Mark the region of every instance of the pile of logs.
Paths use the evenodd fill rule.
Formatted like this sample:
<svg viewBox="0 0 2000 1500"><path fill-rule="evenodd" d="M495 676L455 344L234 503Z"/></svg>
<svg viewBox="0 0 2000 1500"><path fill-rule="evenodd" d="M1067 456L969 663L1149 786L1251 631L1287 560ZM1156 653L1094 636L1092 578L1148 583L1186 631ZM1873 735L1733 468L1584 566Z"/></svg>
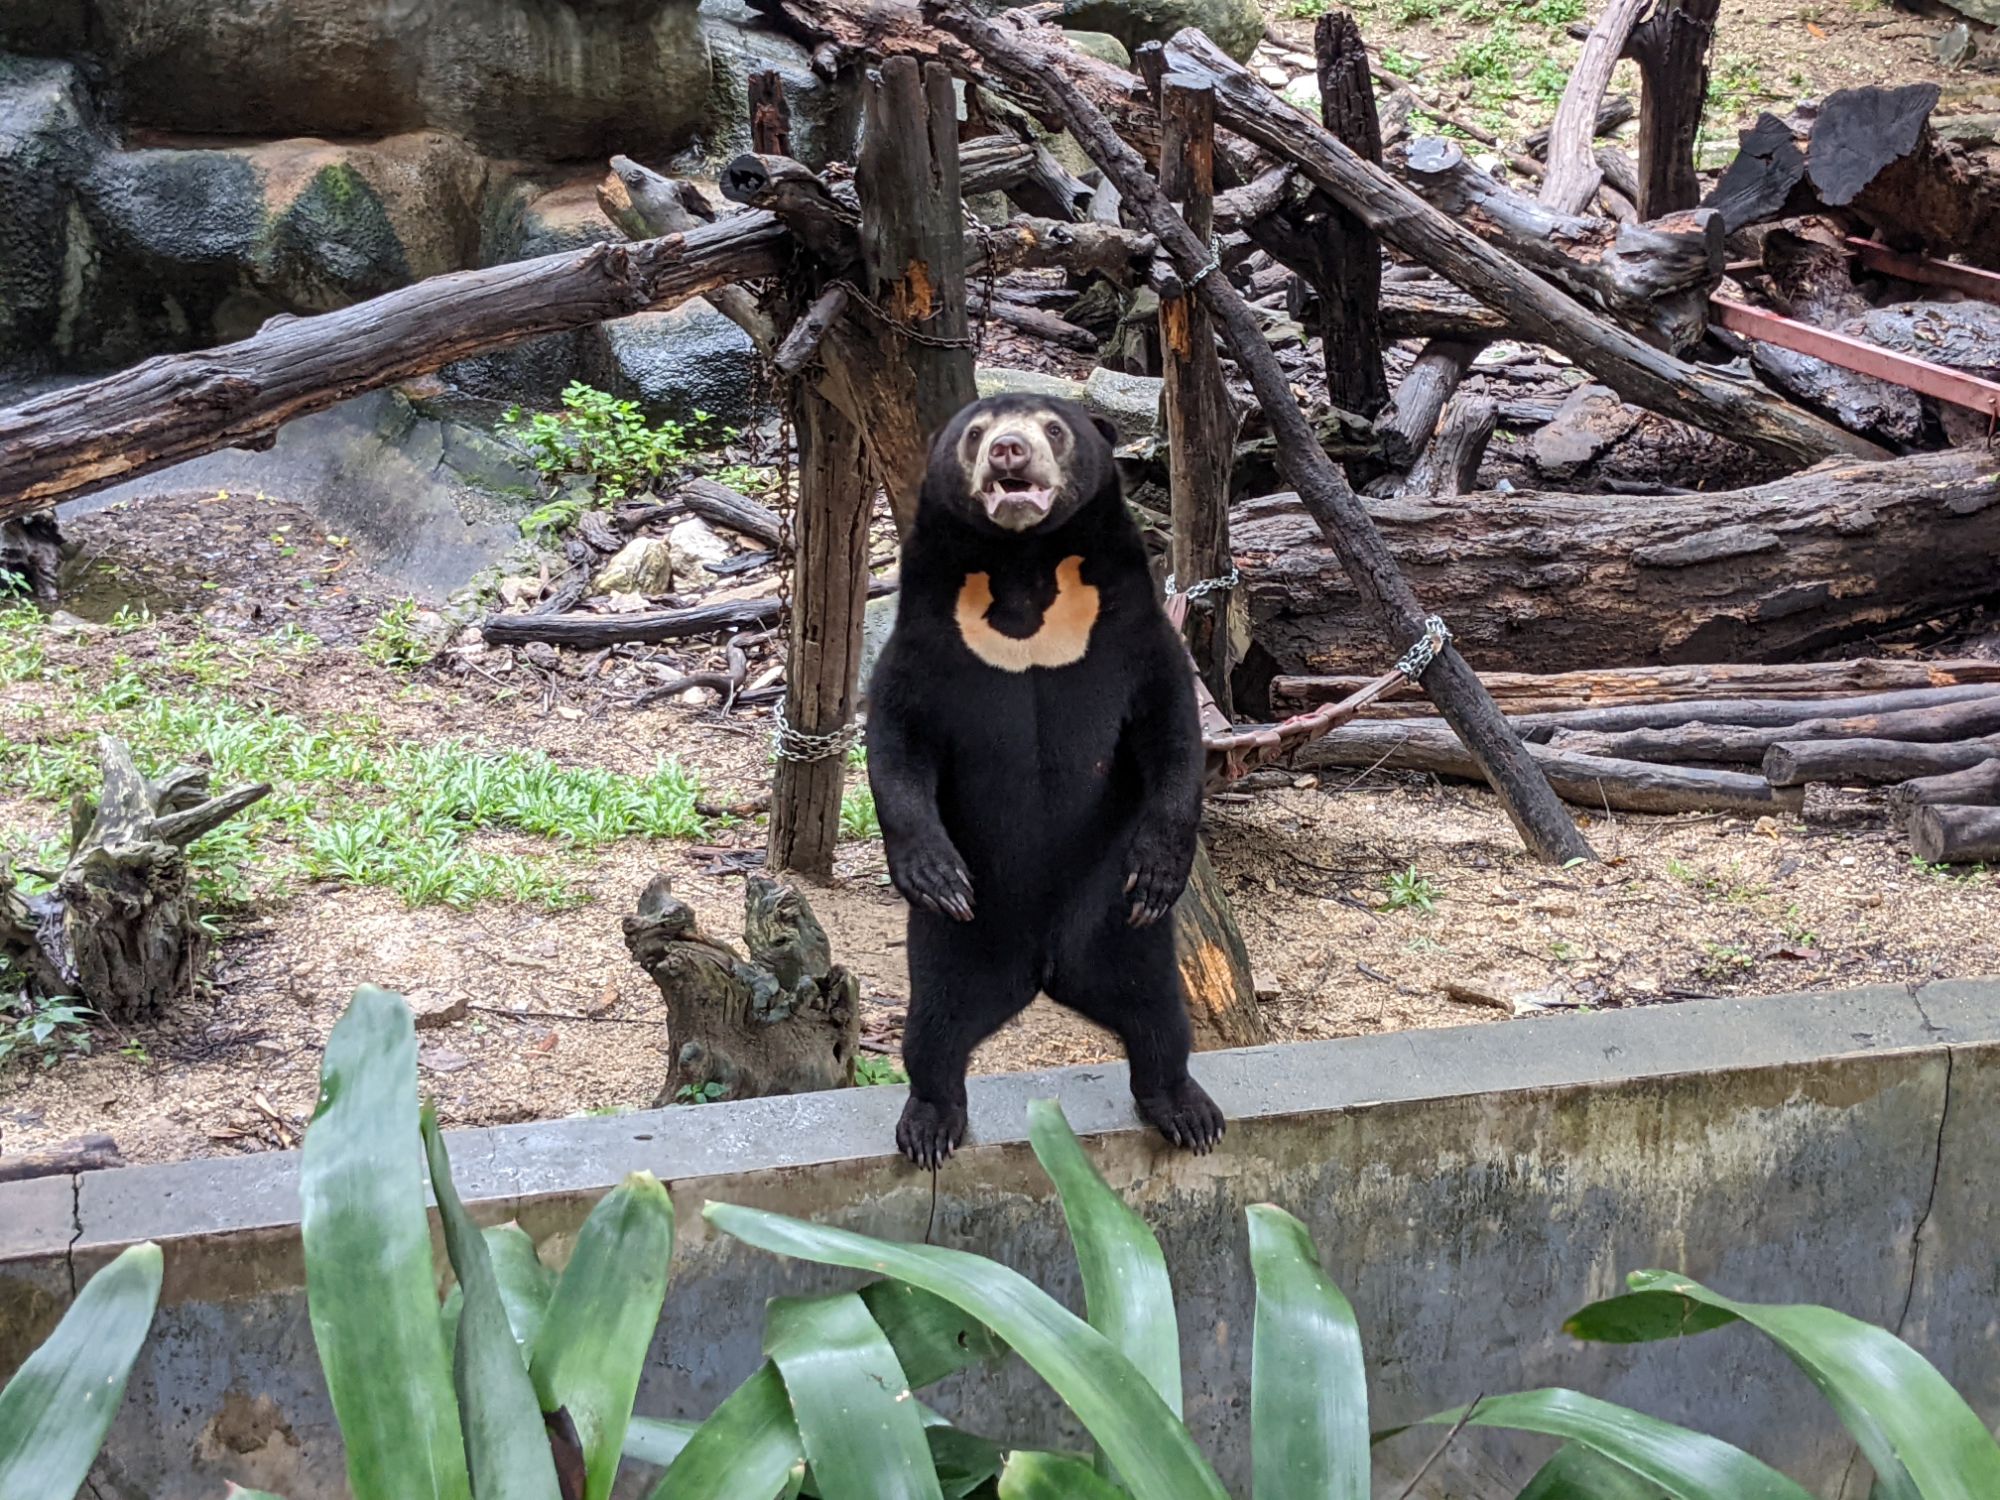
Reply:
<svg viewBox="0 0 2000 1500"><path fill-rule="evenodd" d="M1713 667L1549 675L1499 674L1487 680L1561 796L1574 804L1606 811L1803 813L1808 822L1850 825L1888 817L1906 828L1913 853L1926 862L1956 864L2000 861L2000 661L1857 661L1774 667ZM1322 735L1300 750L1297 763L1314 767L1411 770L1466 778L1469 762L1425 703L1389 694L1359 711L1369 717ZM1308 701L1335 701L1362 685L1357 677L1279 678L1273 690Z"/></svg>

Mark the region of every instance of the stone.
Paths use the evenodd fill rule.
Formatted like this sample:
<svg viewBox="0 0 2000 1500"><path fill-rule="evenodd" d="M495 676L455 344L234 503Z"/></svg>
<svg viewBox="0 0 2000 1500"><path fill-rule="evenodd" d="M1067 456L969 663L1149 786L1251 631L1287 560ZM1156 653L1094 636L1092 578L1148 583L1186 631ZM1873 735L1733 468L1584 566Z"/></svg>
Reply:
<svg viewBox="0 0 2000 1500"><path fill-rule="evenodd" d="M64 282L72 244L82 239L76 220L74 186L92 156L104 147L89 125L89 102L76 69L65 62L0 56L0 357L40 356L54 345L62 322Z"/></svg>
<svg viewBox="0 0 2000 1500"><path fill-rule="evenodd" d="M440 1029L468 1017L471 997L465 990L454 990L447 993L420 991L405 996L412 1012L414 1028L419 1031Z"/></svg>
<svg viewBox="0 0 2000 1500"><path fill-rule="evenodd" d="M1291 76L1284 68L1273 65L1266 65L1257 69L1257 76L1268 86L1274 89L1282 90L1291 80Z"/></svg>
<svg viewBox="0 0 2000 1500"><path fill-rule="evenodd" d="M1113 35L1130 50L1150 41L1166 42L1178 31L1190 25L1199 28L1236 61L1245 61L1265 37L1265 20L1256 0L1080 0L1070 0L1064 7L1063 20L1076 26Z"/></svg>
<svg viewBox="0 0 2000 1500"><path fill-rule="evenodd" d="M592 587L598 593L612 595L620 594L657 595L672 592L674 577L674 559L672 547L667 541L652 537L638 537L627 543L597 574Z"/></svg>
<svg viewBox="0 0 2000 1500"><path fill-rule="evenodd" d="M711 82L709 49L696 0L648 0L644 3L552 3L547 0L433 0L429 3L356 3L352 0L72 0L64 7L33 3L0 6L0 48L31 50L47 46L53 8L77 12L69 45L88 49L89 67L121 105L126 126L191 135L374 137L437 128L463 136L485 154L562 161L601 159L613 151L666 155L691 143L702 128Z"/></svg>
<svg viewBox="0 0 2000 1500"><path fill-rule="evenodd" d="M703 563L720 563L732 555L732 547L703 520L697 517L688 517L676 523L669 531L668 542L671 549L673 575L694 584L709 581L716 577L704 570Z"/></svg>
<svg viewBox="0 0 2000 1500"><path fill-rule="evenodd" d="M1157 377L1129 375L1101 367L1092 370L1084 385L1084 402L1094 411L1108 418L1118 427L1119 441L1124 442L1156 435L1160 429L1160 405L1163 382Z"/></svg>
<svg viewBox="0 0 2000 1500"><path fill-rule="evenodd" d="M1105 32L1063 28L1065 36L1071 46L1080 52L1129 71L1133 66L1130 50L1117 37Z"/></svg>
<svg viewBox="0 0 2000 1500"><path fill-rule="evenodd" d="M711 86L704 143L706 157L719 162L751 148L746 81L752 72L766 69L778 72L791 116L792 156L816 170L834 160L852 160L859 129L861 104L859 91L843 82L825 80L812 68L810 52L795 40L771 30L742 0L701 0L700 12L712 59Z"/></svg>
<svg viewBox="0 0 2000 1500"><path fill-rule="evenodd" d="M1280 95L1284 102L1317 121L1321 118L1321 94L1316 78L1310 75L1301 75L1282 87Z"/></svg>
<svg viewBox="0 0 2000 1500"><path fill-rule="evenodd" d="M889 594L868 601L865 606L862 630L862 646L858 677L858 705L866 711L868 685L876 662L894 627L897 609L897 595Z"/></svg>
<svg viewBox="0 0 2000 1500"><path fill-rule="evenodd" d="M435 1073L455 1073L471 1066L472 1059L461 1051L444 1047L425 1047L418 1050L418 1063L423 1070Z"/></svg>
<svg viewBox="0 0 2000 1500"><path fill-rule="evenodd" d="M699 297L667 309L636 314L601 325L585 361L585 378L620 396L637 400L650 416L689 423L705 417L734 428L754 418L759 359L754 344L738 325Z"/></svg>

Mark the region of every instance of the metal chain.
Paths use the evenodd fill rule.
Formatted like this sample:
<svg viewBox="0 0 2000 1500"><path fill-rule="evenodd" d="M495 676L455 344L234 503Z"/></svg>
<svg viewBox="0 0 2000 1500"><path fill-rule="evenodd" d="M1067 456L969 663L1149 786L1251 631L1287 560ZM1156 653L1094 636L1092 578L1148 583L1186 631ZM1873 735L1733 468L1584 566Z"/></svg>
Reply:
<svg viewBox="0 0 2000 1500"><path fill-rule="evenodd" d="M1397 661L1395 669L1413 683L1417 682L1442 650L1445 644L1452 639L1452 634L1441 617L1432 614L1424 622L1424 635Z"/></svg>
<svg viewBox="0 0 2000 1500"><path fill-rule="evenodd" d="M870 298L851 280L843 278L830 281L826 285L846 290L851 302L861 307L890 331L913 342L930 347L977 349L977 340L971 337L941 337L925 333L898 319Z"/></svg>
<svg viewBox="0 0 2000 1500"><path fill-rule="evenodd" d="M858 725L851 723L831 734L810 734L795 730L788 724L781 699L774 707L776 730L774 737L774 752L781 759L810 763L844 755L855 742L858 734Z"/></svg>
<svg viewBox="0 0 2000 1500"><path fill-rule="evenodd" d="M1219 233L1212 232L1210 236L1210 258L1202 267L1197 270L1187 284L1187 289L1191 293L1211 274L1221 267L1222 243Z"/></svg>
<svg viewBox="0 0 2000 1500"><path fill-rule="evenodd" d="M1169 572L1164 583L1164 594L1170 598L1179 593L1191 601L1217 591L1233 588L1241 582L1240 570L1233 566L1227 574L1202 580L1183 591L1178 589L1175 575Z"/></svg>

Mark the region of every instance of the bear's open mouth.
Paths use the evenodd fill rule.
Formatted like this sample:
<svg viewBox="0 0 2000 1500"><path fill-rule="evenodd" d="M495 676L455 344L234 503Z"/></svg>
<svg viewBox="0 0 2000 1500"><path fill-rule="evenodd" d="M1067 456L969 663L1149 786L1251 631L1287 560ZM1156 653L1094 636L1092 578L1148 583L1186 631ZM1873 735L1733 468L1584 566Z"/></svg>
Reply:
<svg viewBox="0 0 2000 1500"><path fill-rule="evenodd" d="M990 476L980 492L980 498L990 518L997 524L1010 529L1022 529L1045 518L1050 510L1053 498L1052 488L1021 476Z"/></svg>

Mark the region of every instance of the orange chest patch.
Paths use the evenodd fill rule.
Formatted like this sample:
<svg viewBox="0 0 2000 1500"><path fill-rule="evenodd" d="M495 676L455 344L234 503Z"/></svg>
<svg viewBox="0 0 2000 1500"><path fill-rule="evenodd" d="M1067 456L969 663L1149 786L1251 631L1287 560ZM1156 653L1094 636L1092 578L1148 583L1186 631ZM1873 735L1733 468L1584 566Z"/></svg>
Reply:
<svg viewBox="0 0 2000 1500"><path fill-rule="evenodd" d="M957 598L956 619L963 641L979 660L1002 671L1021 673L1032 667L1063 667L1083 659L1100 609L1099 590L1081 580L1082 557L1070 556L1056 567L1054 596L1029 634L1011 633L998 628L991 618L996 602L989 573L981 572L968 574Z"/></svg>

